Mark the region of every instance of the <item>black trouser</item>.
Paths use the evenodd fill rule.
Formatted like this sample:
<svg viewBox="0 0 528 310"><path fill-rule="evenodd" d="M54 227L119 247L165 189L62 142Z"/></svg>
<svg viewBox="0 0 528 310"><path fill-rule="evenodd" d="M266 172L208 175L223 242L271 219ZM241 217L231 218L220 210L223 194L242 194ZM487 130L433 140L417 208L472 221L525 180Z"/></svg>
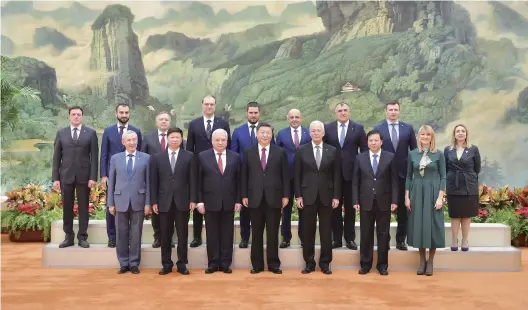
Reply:
<svg viewBox="0 0 528 310"><path fill-rule="evenodd" d="M361 242L360 251L360 263L361 267L370 270L372 266L373 260L374 234L374 225L376 228L377 245L378 259L376 268L379 270L386 270L388 266L389 231L390 227L390 219L391 213L390 209L383 211L380 210L375 199L371 211L365 211L360 208L360 233Z"/></svg>
<svg viewBox="0 0 528 310"><path fill-rule="evenodd" d="M303 257L306 263L306 268L314 269L316 264L314 256L315 250L315 242L317 222L317 217L319 217L319 232L321 248L319 263L320 268L328 268L332 260L332 243L331 230L332 208L331 206L324 206L320 200L319 195L313 205L305 205L303 209L303 220L302 229L304 238L303 253Z"/></svg>
<svg viewBox="0 0 528 310"><path fill-rule="evenodd" d="M396 212L397 216L397 227L396 240L398 243L405 242L407 234L407 209L405 205L405 178L399 178L399 183L398 190L399 188L398 197L398 207ZM390 232L389 234L389 240L390 238Z"/></svg>
<svg viewBox="0 0 528 310"><path fill-rule="evenodd" d="M87 232L89 220L89 209L88 211L90 189L87 183L80 183L76 181L70 184L60 183L61 189L61 195L63 207L63 229L67 240L73 241L75 236L73 228L74 209L75 193L77 196L77 200L79 219L77 238L79 241L83 240L87 240L88 236Z"/></svg>
<svg viewBox="0 0 528 310"><path fill-rule="evenodd" d="M343 234L344 232L344 238L346 242L351 241L355 241L355 229L356 211L353 207L352 202L352 181L347 181L342 178L342 193L343 197L340 200L340 207L333 209L332 220L332 229L333 241L338 241L336 242L342 243ZM344 215L344 224L343 221L342 208L343 204L345 208Z"/></svg>
<svg viewBox="0 0 528 310"><path fill-rule="evenodd" d="M251 229L250 213L249 208L243 207L242 207L240 211L239 221L240 225L240 231L241 239L245 241L249 241L249 240Z"/></svg>
<svg viewBox="0 0 528 310"><path fill-rule="evenodd" d="M230 210L212 211L208 211L205 217L206 229L206 237L208 261L208 267L213 269L220 268L218 267L225 269L230 267L232 262L234 229L234 212L232 208Z"/></svg>
<svg viewBox="0 0 528 310"><path fill-rule="evenodd" d="M292 194L288 197L289 199L288 203L283 209L282 214L282 218L281 233L283 240L289 242L292 238L291 225L293 209L293 204L294 200L293 189ZM302 221L301 215L302 213L302 209L297 209L299 217L298 222L298 235L301 242L303 242L301 225ZM292 189L294 188L293 179L290 183L290 188Z"/></svg>
<svg viewBox="0 0 528 310"><path fill-rule="evenodd" d="M151 222L153 229L154 233L153 236L155 240L160 240L161 238L161 230L160 215L153 212L152 213L151 218Z"/></svg>
<svg viewBox="0 0 528 310"><path fill-rule="evenodd" d="M178 269L183 268L188 262L187 256L188 242L188 226L190 211L181 211L177 209L174 200L168 212L160 212L161 236L161 248L162 264L165 269L173 269L174 264L171 258L172 250L172 239L174 232L174 227L176 227L177 239L177 249L178 261L175 263Z"/></svg>
<svg viewBox="0 0 528 310"><path fill-rule="evenodd" d="M252 226L251 259L252 266L256 269L264 269L263 237L264 229L266 229L266 233L267 245L266 249L268 269L272 269L279 268L281 263L279 258L278 249L278 238L281 214L281 210L280 206L273 208L268 205L265 200L265 196L263 195L261 203L259 207L250 209L250 214Z"/></svg>
<svg viewBox="0 0 528 310"><path fill-rule="evenodd" d="M196 239L201 239L202 237L202 233L203 221L204 215L199 212L198 209L199 208L195 208L193 212L193 238Z"/></svg>

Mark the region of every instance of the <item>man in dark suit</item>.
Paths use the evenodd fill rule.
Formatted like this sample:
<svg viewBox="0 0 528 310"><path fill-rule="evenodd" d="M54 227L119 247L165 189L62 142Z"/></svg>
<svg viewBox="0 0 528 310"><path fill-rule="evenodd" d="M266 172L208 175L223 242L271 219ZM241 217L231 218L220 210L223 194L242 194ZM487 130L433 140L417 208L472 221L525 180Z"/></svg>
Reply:
<svg viewBox="0 0 528 310"><path fill-rule="evenodd" d="M162 268L158 274L165 275L171 272L174 264L171 258L171 244L173 233L176 226L178 259L176 263L177 271L184 275L190 274L187 268L188 226L190 211L194 210L197 196L196 181L197 169L194 154L180 148L183 138L183 131L177 127L167 130L168 146L167 150L152 156L150 169L151 175L150 179L151 185L150 193L153 212L160 215L161 231L161 248Z"/></svg>
<svg viewBox="0 0 528 310"><path fill-rule="evenodd" d="M213 131L220 128L225 130L228 136L227 145L229 149L231 141L229 124L221 118L215 116L215 112L216 100L214 96L209 95L202 98L202 110L203 116L192 120L189 125L187 139L186 150L190 151L197 155L204 151L212 148L211 136ZM194 238L189 247L199 247L202 243L202 237L203 215L196 208L193 212L193 234Z"/></svg>
<svg viewBox="0 0 528 310"><path fill-rule="evenodd" d="M145 136L142 142L141 151L148 154L152 156L159 153L163 153L167 151L168 142L167 138L167 132L169 128L171 120L171 115L167 112L159 112L156 117L156 125L157 129L151 132ZM160 222L159 215L153 211L151 219L151 223L154 231L154 240L152 244L152 248L159 248L161 245L161 237Z"/></svg>
<svg viewBox="0 0 528 310"><path fill-rule="evenodd" d="M198 156L198 203L196 209L201 214L205 214L208 263L208 267L205 271L206 275L219 271L226 273L232 273L231 267L233 251L234 221L234 214L241 210L239 185L240 167L240 155L227 149L229 133L223 129L216 129L212 134L212 149L201 152Z"/></svg>
<svg viewBox="0 0 528 310"><path fill-rule="evenodd" d="M412 125L399 121L400 111L400 104L396 101L386 102L385 108L386 120L379 124L374 129L380 132L383 136L382 150L395 154L394 160L398 170L399 182L398 196L399 198L397 211L397 222L396 245L397 249L407 251L406 241L407 229L407 210L405 206L405 180L407 172L407 161L409 152L417 148L416 136Z"/></svg>
<svg viewBox="0 0 528 310"><path fill-rule="evenodd" d="M256 129L259 125L260 113L260 105L256 102L249 102L246 107L246 112L247 122L234 130L233 133L231 143L231 150L239 154L242 160L245 150L257 144ZM240 248L247 248L250 235L250 230L251 228L249 211L244 207L240 212L240 227L241 241L239 245ZM271 144L275 144L274 138L271 136Z"/></svg>
<svg viewBox="0 0 528 310"><path fill-rule="evenodd" d="M83 114L83 108L76 106L68 108L69 116L70 126L59 130L56 135L54 146L52 177L54 187L61 190L61 194L63 207L63 227L65 234L65 240L58 246L62 248L74 245L73 217L73 211L75 196L76 193L79 213L79 228L77 236L79 246L85 248L89 247L87 230L89 219L88 207L90 190L96 185L98 166L98 139L95 130L82 124Z"/></svg>
<svg viewBox="0 0 528 310"><path fill-rule="evenodd" d="M317 224L317 217L319 217L319 230L321 249L319 264L322 272L327 275L331 274L330 265L332 258L332 238L331 234L332 210L339 207L339 199L341 195L341 171L339 150L336 148L322 142L325 132L323 123L319 121L313 121L310 125L310 134L312 142L299 148L295 156L295 194L298 208L303 209L303 221L301 227L304 239L303 254L306 266L301 273L306 274L315 271L315 239Z"/></svg>
<svg viewBox="0 0 528 310"><path fill-rule="evenodd" d="M294 175L294 159L296 152L300 146L310 142L311 140L310 134L308 129L301 126L302 118L301 112L296 109L291 109L288 113L287 118L290 126L279 131L276 141L276 145L283 148L286 152L290 174L290 188L293 189ZM283 240L279 247L282 248L286 248L290 246L290 241L292 237L291 224L292 211L294 194L292 189L289 197L287 206L283 209L282 220L281 233ZM298 235L302 245L303 237L302 239L301 221L301 209L298 209L299 218L298 229Z"/></svg>
<svg viewBox="0 0 528 310"><path fill-rule="evenodd" d="M346 243L346 247L353 250L357 250L357 246L355 242L355 228L356 212L353 208L351 191L353 171L356 155L367 150L366 136L364 128L361 124L354 122L349 119L350 107L345 103L338 103L335 108L336 122L329 123L325 125L325 131L324 142L333 146L340 150L341 157L342 179L342 188L341 192L343 196L340 200L343 208L334 209L332 214L333 248L338 248L342 246L342 242L343 234ZM343 220L342 210L344 213L344 225Z"/></svg>
<svg viewBox="0 0 528 310"><path fill-rule="evenodd" d="M394 154L381 150L383 135L378 131L372 130L367 135L369 151L359 154L356 158L356 163L354 168L352 193L354 208L360 212L361 241L359 274L365 275L371 270L373 259L374 235L374 225L376 228L376 232L378 251L378 259L376 268L381 275L388 275L388 256L390 223L391 211L396 211L398 199L398 173Z"/></svg>
<svg viewBox="0 0 528 310"><path fill-rule="evenodd" d="M257 136L258 144L249 148L245 151L242 163L241 194L244 207L249 208L252 225L251 263L253 267L250 273L255 274L264 271L263 232L266 227L267 249L266 247L268 270L276 274L282 274L278 252L278 237L281 213L281 209L287 205L290 190L289 173L286 154L282 148L271 144L273 129L271 125L266 123L260 123L257 129Z"/></svg>
<svg viewBox="0 0 528 310"><path fill-rule="evenodd" d="M135 132L137 136L137 149L140 149L141 145L141 133L139 129L129 124L130 107L124 103L119 103L116 107L115 115L117 120L117 125L112 125L104 129L101 146L100 167L101 184L102 182L106 187L109 175L110 161L111 157L116 154L125 151L125 147L122 142L123 133L125 133L129 130ZM107 207L106 218L106 225L108 240L108 247L112 248L116 247L116 231L115 216L110 213Z"/></svg>

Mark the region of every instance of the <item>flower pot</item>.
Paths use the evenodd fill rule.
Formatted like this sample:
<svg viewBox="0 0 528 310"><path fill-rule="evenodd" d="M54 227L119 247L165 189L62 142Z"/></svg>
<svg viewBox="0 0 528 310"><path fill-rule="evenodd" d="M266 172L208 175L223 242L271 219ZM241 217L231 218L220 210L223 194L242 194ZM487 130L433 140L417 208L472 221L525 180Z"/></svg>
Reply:
<svg viewBox="0 0 528 310"><path fill-rule="evenodd" d="M528 247L528 238L526 235L522 234L519 235L512 239L512 243L511 241L512 246L519 247Z"/></svg>
<svg viewBox="0 0 528 310"><path fill-rule="evenodd" d="M13 232L9 234L9 240L12 242L44 242L43 235L43 230L30 230L26 231L22 231L18 239Z"/></svg>

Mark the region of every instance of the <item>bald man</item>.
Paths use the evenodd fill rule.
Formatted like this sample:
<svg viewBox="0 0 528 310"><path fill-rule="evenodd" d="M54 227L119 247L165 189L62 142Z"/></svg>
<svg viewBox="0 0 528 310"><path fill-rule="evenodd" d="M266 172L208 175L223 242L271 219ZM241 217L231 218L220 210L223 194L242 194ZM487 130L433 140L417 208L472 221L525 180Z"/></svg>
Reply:
<svg viewBox="0 0 528 310"><path fill-rule="evenodd" d="M308 129L301 126L301 123L303 119L301 112L297 109L291 109L287 115L287 119L290 126L279 131L276 141L276 145L282 148L286 151L290 176L290 188L293 188L294 174L294 160L297 149L302 145L310 142L311 140L310 134ZM281 228L282 242L279 248L286 248L290 246L290 241L292 237L291 228L291 220L293 201L293 189L290 195L288 205L283 209L282 218L282 224ZM301 216L302 210L298 208L299 216L298 235L302 245L303 241L301 228Z"/></svg>
<svg viewBox="0 0 528 310"><path fill-rule="evenodd" d="M215 116L216 102L216 98L210 94L202 98L202 116L191 121L188 128L188 133L187 137L186 150L192 152L197 155L206 150L213 148L212 141L211 142L212 133L217 129L222 129L226 131L227 135L227 148L229 148L231 143L230 134L230 128L228 122L221 118ZM196 208L193 212L193 240L190 244L190 247L199 247L202 243L202 238L203 216Z"/></svg>

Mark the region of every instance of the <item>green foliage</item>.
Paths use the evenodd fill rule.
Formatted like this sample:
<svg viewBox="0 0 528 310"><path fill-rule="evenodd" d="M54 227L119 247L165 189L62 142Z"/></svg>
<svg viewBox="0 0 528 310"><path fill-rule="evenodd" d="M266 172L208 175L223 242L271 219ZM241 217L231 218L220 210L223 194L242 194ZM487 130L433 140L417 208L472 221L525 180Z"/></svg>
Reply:
<svg viewBox="0 0 528 310"><path fill-rule="evenodd" d="M34 230L43 230L44 241L50 241L51 224L55 221L62 220L62 209L53 209L55 210L43 211L34 216L26 214L21 214L16 211L3 211L2 213L1 226L7 228L8 233L13 233L17 239L23 231Z"/></svg>
<svg viewBox="0 0 528 310"><path fill-rule="evenodd" d="M131 11L127 6L119 4L114 4L106 7L103 11L97 18L94 22L91 27L92 30L96 30L101 28L109 20L116 20L124 18L128 19L128 22L131 23L134 21L134 16Z"/></svg>

